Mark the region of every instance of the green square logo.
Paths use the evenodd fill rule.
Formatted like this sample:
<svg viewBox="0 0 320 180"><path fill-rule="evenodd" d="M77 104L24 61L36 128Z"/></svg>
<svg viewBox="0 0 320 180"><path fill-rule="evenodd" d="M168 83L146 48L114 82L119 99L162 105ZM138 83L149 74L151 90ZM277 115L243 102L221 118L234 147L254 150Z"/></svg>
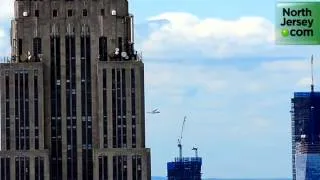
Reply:
<svg viewBox="0 0 320 180"><path fill-rule="evenodd" d="M320 44L320 2L280 2L277 4L276 15L276 43L280 45L313 45Z"/></svg>

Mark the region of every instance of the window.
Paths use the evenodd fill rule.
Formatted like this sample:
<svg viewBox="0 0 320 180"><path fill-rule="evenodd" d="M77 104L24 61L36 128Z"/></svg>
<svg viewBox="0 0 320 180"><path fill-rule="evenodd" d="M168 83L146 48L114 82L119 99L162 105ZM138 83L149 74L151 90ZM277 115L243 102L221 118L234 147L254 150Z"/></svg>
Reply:
<svg viewBox="0 0 320 180"><path fill-rule="evenodd" d="M71 17L73 14L72 10L70 9L66 12L68 12L68 17Z"/></svg>
<svg viewBox="0 0 320 180"><path fill-rule="evenodd" d="M19 56L22 55L22 39L18 39L18 52Z"/></svg>
<svg viewBox="0 0 320 180"><path fill-rule="evenodd" d="M105 16L105 10L103 9L101 9L100 14L101 16Z"/></svg>
<svg viewBox="0 0 320 180"><path fill-rule="evenodd" d="M99 40L99 56L101 61L107 61L108 59L107 43L107 37L100 37Z"/></svg>
<svg viewBox="0 0 320 180"><path fill-rule="evenodd" d="M36 61L40 61L39 55L40 55L42 50L41 49L41 38L34 38L33 41L33 54Z"/></svg>
<svg viewBox="0 0 320 180"><path fill-rule="evenodd" d="M121 54L122 51L122 37L118 37L118 47Z"/></svg>
<svg viewBox="0 0 320 180"><path fill-rule="evenodd" d="M58 12L57 11L55 8L53 11L53 17L57 17Z"/></svg>
<svg viewBox="0 0 320 180"><path fill-rule="evenodd" d="M60 62L60 37L54 36L50 36L50 45L51 51L50 53L51 65L51 114L52 112L51 119L51 128L52 136L51 143L52 147L51 160L51 179L62 179L62 162L61 158L62 154L62 147L61 136L61 106L60 108L61 100L61 90L60 86L56 85L57 80L61 79Z"/></svg>
<svg viewBox="0 0 320 180"><path fill-rule="evenodd" d="M39 17L39 10L35 10L35 16L38 17Z"/></svg>
<svg viewBox="0 0 320 180"><path fill-rule="evenodd" d="M87 16L87 10L85 9L83 9L83 16Z"/></svg>

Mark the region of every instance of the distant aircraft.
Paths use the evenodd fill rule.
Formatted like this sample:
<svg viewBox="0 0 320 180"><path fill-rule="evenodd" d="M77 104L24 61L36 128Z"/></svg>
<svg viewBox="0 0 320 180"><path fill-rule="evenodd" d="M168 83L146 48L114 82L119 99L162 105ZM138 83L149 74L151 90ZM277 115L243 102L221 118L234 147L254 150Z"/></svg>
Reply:
<svg viewBox="0 0 320 180"><path fill-rule="evenodd" d="M161 112L157 109L155 109L150 112L146 112L152 114L157 114Z"/></svg>

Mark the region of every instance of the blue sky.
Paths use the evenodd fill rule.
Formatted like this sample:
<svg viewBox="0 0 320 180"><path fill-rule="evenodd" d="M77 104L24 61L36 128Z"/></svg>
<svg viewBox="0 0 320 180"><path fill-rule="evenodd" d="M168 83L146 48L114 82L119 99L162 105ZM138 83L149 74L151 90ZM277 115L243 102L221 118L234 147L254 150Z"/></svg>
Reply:
<svg viewBox="0 0 320 180"><path fill-rule="evenodd" d="M311 54L315 54L315 68L319 69L320 65L317 61L320 57L315 46L275 46L274 41L274 27L275 1L262 1L250 0L234 1L192 0L129 0L131 12L135 15L136 25L136 48L143 53L145 65L146 95L146 112L158 107L162 113L156 115L146 114L147 140L147 146L151 148L152 156L152 176L166 176L166 162L171 160L178 155L177 141L184 115L188 116L183 139L184 156L193 156L192 147L196 145L199 149L199 155L203 157L203 176L222 178L291 177L290 99L295 91L309 91L310 78L309 61ZM11 0L4 0L0 17L0 56L9 55L9 34L8 29L13 8ZM316 81L318 81L319 73L315 71ZM315 88L319 89L318 83Z"/></svg>

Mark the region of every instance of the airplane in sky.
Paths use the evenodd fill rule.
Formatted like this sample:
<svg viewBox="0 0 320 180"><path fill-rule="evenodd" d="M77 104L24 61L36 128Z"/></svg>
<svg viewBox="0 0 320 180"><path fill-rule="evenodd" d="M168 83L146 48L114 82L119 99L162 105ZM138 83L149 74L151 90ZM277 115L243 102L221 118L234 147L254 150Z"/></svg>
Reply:
<svg viewBox="0 0 320 180"><path fill-rule="evenodd" d="M152 114L156 114L160 113L160 112L157 108L153 110L150 112L146 112Z"/></svg>

